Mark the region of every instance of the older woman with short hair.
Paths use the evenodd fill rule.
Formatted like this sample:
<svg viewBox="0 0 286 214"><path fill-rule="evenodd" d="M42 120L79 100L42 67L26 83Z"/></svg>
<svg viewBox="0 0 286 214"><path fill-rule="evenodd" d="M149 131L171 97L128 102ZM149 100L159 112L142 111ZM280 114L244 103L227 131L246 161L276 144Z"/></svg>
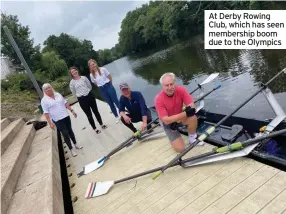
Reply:
<svg viewBox="0 0 286 214"><path fill-rule="evenodd" d="M57 128L62 134L64 138L65 142L69 148L71 152L72 156L76 156L77 154L73 147L72 146L70 139L72 140L74 144L76 149L82 149L83 147L78 143L77 142L73 131L72 128L70 117L67 111L68 108L72 114L73 114L76 119L77 115L70 106L60 93L54 91L53 87L48 83L45 83L42 87L44 94L44 96L41 100L41 104L43 111L43 112L50 127L50 128L54 129L56 125Z"/></svg>

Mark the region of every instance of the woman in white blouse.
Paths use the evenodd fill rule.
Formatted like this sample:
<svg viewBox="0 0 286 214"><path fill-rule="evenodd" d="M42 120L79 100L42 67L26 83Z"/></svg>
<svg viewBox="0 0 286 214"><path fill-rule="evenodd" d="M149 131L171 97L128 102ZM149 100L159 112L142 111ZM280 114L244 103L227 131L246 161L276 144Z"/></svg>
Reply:
<svg viewBox="0 0 286 214"><path fill-rule="evenodd" d="M118 113L116 107L119 109L119 103L117 95L115 89L112 84L112 78L110 74L107 69L103 67L99 67L94 59L91 59L88 61L88 65L90 69L90 76L91 82L95 84L99 89L103 97L109 105L111 109L111 110L114 115L116 119L116 123L120 122L119 121L119 118Z"/></svg>
<svg viewBox="0 0 286 214"><path fill-rule="evenodd" d="M72 129L70 117L67 111L68 108L74 116L76 119L77 115L73 110L72 110L70 106L67 102L63 97L62 95L57 92L55 92L51 85L47 83L45 83L42 87L44 93L44 97L41 100L41 106L43 110L43 112L50 127L50 128L54 129L56 124L57 129L61 132L64 138L65 142L69 148L71 152L72 156L76 156L77 154L73 148L70 139L72 139L76 149L79 149L84 148L76 141L74 133Z"/></svg>
<svg viewBox="0 0 286 214"><path fill-rule="evenodd" d="M92 126L93 130L95 130L97 134L101 133L101 131L97 129L97 128L94 121L91 110L91 108L99 124L101 125L102 129L106 129L108 127L107 126L103 124L101 116L98 110L98 109L95 98L91 91L92 90L92 86L89 80L84 76L80 76L77 68L72 66L69 70L71 79L70 84L70 89L73 95L78 98L79 104L80 106L85 113L91 126Z"/></svg>

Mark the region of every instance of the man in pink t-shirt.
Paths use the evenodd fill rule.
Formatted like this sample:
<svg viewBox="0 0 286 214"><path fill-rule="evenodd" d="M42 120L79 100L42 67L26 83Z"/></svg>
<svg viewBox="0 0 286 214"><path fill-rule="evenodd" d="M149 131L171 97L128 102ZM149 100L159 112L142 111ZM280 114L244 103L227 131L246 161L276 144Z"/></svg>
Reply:
<svg viewBox="0 0 286 214"><path fill-rule="evenodd" d="M197 136L196 132L197 124L197 118L195 114L195 110L194 99L189 93L183 86L177 86L175 83L175 75L172 73L166 73L160 78L160 82L162 86L162 90L155 98L155 107L159 117L160 123L169 139L175 151L180 152L184 151L185 147L184 142L180 134L176 128L177 123L182 123L186 125L188 130L189 136L189 142L191 143L195 142ZM183 104L186 106L186 110L182 112ZM202 143L198 144L202 146Z"/></svg>

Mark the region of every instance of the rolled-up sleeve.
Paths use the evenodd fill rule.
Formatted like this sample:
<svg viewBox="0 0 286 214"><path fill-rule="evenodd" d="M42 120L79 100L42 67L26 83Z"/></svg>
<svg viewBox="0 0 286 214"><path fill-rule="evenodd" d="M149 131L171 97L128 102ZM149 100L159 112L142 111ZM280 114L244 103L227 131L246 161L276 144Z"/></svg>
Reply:
<svg viewBox="0 0 286 214"><path fill-rule="evenodd" d="M50 113L49 110L48 106L44 99L42 99L41 102L41 106L44 114L49 113Z"/></svg>

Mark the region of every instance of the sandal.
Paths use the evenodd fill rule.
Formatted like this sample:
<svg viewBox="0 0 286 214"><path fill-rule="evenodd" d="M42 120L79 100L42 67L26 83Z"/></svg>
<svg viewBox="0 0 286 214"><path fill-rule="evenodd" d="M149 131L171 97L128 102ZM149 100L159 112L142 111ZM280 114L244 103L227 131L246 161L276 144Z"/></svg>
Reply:
<svg viewBox="0 0 286 214"><path fill-rule="evenodd" d="M96 130L96 133L99 134L102 132L100 130Z"/></svg>
<svg viewBox="0 0 286 214"><path fill-rule="evenodd" d="M106 129L108 127L105 125L100 126L103 128L101 129Z"/></svg>

